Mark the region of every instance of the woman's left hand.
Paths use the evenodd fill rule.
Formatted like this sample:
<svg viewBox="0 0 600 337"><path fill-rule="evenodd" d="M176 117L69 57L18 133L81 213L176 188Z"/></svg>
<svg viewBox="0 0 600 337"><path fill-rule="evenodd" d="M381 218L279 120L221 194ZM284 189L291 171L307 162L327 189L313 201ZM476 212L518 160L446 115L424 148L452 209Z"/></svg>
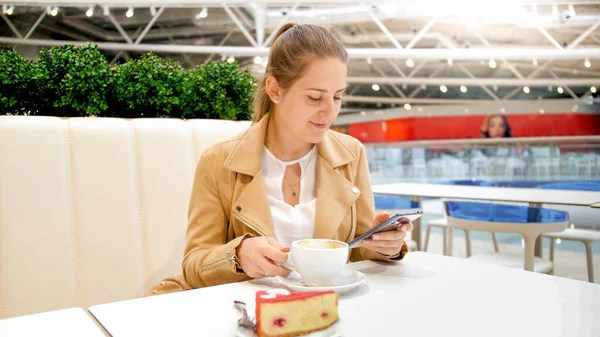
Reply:
<svg viewBox="0 0 600 337"><path fill-rule="evenodd" d="M408 231L412 231L413 227L412 222L405 222L396 230L374 234L371 239L367 239L363 241L363 246L366 248L388 256L394 256L400 253L401 249L404 244L404 240ZM386 212L382 212L375 217L374 226L376 226L389 219L390 215Z"/></svg>

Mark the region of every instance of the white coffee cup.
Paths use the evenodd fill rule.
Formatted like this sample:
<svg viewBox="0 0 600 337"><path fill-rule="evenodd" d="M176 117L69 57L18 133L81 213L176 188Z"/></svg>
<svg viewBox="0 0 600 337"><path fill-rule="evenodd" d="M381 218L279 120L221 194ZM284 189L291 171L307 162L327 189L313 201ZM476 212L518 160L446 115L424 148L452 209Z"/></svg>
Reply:
<svg viewBox="0 0 600 337"><path fill-rule="evenodd" d="M292 242L291 247L291 251L288 255L288 261L282 266L294 270L300 274L304 282L308 284L323 285L332 284L333 280L339 275L344 268L347 262L349 248L347 243L342 241L323 239L305 239Z"/></svg>

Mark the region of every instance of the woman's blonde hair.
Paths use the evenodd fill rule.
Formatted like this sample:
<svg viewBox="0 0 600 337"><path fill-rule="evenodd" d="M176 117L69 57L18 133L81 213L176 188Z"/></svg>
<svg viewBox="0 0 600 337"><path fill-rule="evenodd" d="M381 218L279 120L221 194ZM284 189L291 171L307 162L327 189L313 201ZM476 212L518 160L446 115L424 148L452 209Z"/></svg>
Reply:
<svg viewBox="0 0 600 337"><path fill-rule="evenodd" d="M257 122L271 109L272 103L266 89L266 78L271 75L276 79L280 88L289 88L295 80L299 78L308 63L315 58L338 58L344 63L348 64L348 55L343 44L330 32L326 29L317 25L288 23L281 27L276 34L270 51L267 65L264 76L258 83L254 99L253 123Z"/></svg>

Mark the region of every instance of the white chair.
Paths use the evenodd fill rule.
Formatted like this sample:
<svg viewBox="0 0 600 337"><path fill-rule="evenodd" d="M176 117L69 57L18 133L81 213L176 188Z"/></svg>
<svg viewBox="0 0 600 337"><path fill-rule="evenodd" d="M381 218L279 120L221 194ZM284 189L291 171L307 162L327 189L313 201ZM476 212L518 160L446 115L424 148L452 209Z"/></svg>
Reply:
<svg viewBox="0 0 600 337"><path fill-rule="evenodd" d="M496 253L473 255L469 258L478 261L543 273L550 273L554 270L552 261L534 257L534 248L536 240L542 234L560 231L566 229L569 219L568 213L562 211L532 207L477 202L455 201L443 201L449 228L448 243L448 254L452 255L453 228L459 228L467 230L474 230L511 233L520 233L524 240L524 254Z"/></svg>
<svg viewBox="0 0 600 337"><path fill-rule="evenodd" d="M439 218L431 220L427 223L426 233L423 251L427 251L430 236L431 228L434 227L441 228L443 237L443 253L446 254L447 252L447 238L448 224L446 218ZM470 233L468 230L464 230L465 235L466 247L466 251L467 257L471 257L471 250ZM498 243L494 232L491 233L495 252L499 252Z"/></svg>
<svg viewBox="0 0 600 337"><path fill-rule="evenodd" d="M588 278L589 282L594 283L593 254L592 249L592 245L596 242L600 241L600 232L593 230L568 228L565 231L552 233L546 233L542 236L550 239L550 260L554 263L554 244L556 239L575 241L581 242L585 245L587 261Z"/></svg>

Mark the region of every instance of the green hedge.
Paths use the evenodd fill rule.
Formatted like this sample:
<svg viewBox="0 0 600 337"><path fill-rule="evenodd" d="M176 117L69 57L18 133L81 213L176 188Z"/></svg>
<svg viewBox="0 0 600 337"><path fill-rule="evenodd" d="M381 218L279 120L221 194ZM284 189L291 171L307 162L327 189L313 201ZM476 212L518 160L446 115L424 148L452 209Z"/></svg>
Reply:
<svg viewBox="0 0 600 337"><path fill-rule="evenodd" d="M0 114L14 114L62 116L93 116L130 118L145 117L208 118L239 120L247 120L251 117L255 80L249 72L241 70L236 63L212 62L185 70L179 63L161 58L155 54L149 53L137 59L129 59L125 64L110 66L95 44L80 46L66 45L40 51L38 62L25 59L16 51L9 49L0 49Z"/></svg>

